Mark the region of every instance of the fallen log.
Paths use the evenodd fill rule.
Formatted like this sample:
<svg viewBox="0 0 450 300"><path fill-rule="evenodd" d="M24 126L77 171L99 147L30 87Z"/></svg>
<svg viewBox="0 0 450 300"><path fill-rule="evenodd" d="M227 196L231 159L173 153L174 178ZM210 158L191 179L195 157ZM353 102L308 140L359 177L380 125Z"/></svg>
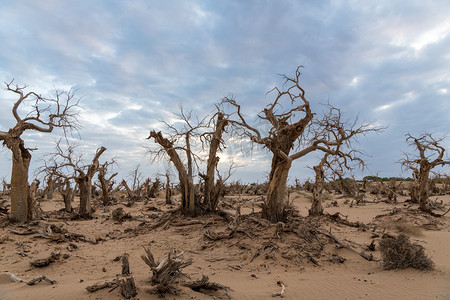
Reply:
<svg viewBox="0 0 450 300"><path fill-rule="evenodd" d="M359 251L347 244L345 244L341 241L331 232L331 227L328 233L328 236L332 238L338 245L351 251L359 255L365 259L369 261L380 261L375 259L374 259L372 254L368 254L364 252L361 252Z"/></svg>
<svg viewBox="0 0 450 300"><path fill-rule="evenodd" d="M86 290L91 293L93 293L99 290L106 288L116 288L118 285L117 279L112 281L101 283L97 283L93 285L86 287Z"/></svg>

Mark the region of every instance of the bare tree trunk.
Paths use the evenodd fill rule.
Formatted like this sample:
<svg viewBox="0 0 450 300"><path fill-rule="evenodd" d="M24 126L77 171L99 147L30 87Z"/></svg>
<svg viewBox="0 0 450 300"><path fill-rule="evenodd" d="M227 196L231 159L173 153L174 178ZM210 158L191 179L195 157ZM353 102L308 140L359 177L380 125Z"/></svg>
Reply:
<svg viewBox="0 0 450 300"><path fill-rule="evenodd" d="M27 149L23 145L23 141L19 140L15 141L12 149L13 155L13 162L11 180L11 190L10 194L11 204L11 213L10 217L12 221L26 222L28 219L28 206L29 202L28 198L29 194L28 179L28 173L31 155Z"/></svg>
<svg viewBox="0 0 450 300"><path fill-rule="evenodd" d="M181 189L182 199L182 209L183 213L190 215L194 215L196 207L195 206L195 191L192 176L192 156L190 151L189 134L186 134L186 146L187 150L186 153L188 160L188 170L184 165L174 147L172 142L162 136L161 132L151 131L149 138L152 137L154 138L155 142L162 146L168 155L171 161L174 165L177 170Z"/></svg>
<svg viewBox="0 0 450 300"><path fill-rule="evenodd" d="M65 211L69 213L71 213L73 209L72 207L72 203L74 195L74 189L72 189L70 185L70 181L66 179L64 185L66 186L64 187L60 186L60 190L63 197L63 199L65 206Z"/></svg>
<svg viewBox="0 0 450 300"><path fill-rule="evenodd" d="M47 199L49 200L53 199L53 195L55 187L54 185L55 181L52 175L50 175L47 181Z"/></svg>
<svg viewBox="0 0 450 300"><path fill-rule="evenodd" d="M422 169L422 167L420 171L419 178L418 187L419 209L423 211L429 212L430 210L428 195L428 182L430 170L426 168Z"/></svg>
<svg viewBox="0 0 450 300"><path fill-rule="evenodd" d="M166 185L165 196L166 204L172 204L171 195L170 182L170 178L169 173L166 173Z"/></svg>
<svg viewBox="0 0 450 300"><path fill-rule="evenodd" d="M202 176L205 181L204 194L204 199L203 203L207 211L214 211L217 205L218 201L219 191L216 191L215 180L215 172L219 159L217 152L219 148L222 141L223 132L228 124L228 120L225 118L223 113L219 112L217 115L217 121L216 119L215 129L211 136L211 141L209 147L209 153L208 157L206 174Z"/></svg>
<svg viewBox="0 0 450 300"><path fill-rule="evenodd" d="M106 180L104 176L105 175L101 173L103 172L99 172L98 177L99 180L101 185L102 195L102 201L104 206L108 205L110 201L109 192L109 184Z"/></svg>
<svg viewBox="0 0 450 300"><path fill-rule="evenodd" d="M315 175L315 181L313 189L313 198L311 208L309 211L309 216L323 215L322 197L323 193L324 185L324 173L323 166L324 165L320 164L319 165L314 167Z"/></svg>
<svg viewBox="0 0 450 300"><path fill-rule="evenodd" d="M91 213L91 194L92 192L91 183L87 176L84 176L80 178L77 178L77 182L79 185L80 195L79 216L83 218L87 218L90 217Z"/></svg>
<svg viewBox="0 0 450 300"><path fill-rule="evenodd" d="M284 209L285 209L285 199L286 187L287 179L291 165L291 161L282 161L277 164L271 166L274 168L270 178L268 190L267 195L267 200L263 208L262 213L262 217L272 222L277 222L284 221L286 217Z"/></svg>

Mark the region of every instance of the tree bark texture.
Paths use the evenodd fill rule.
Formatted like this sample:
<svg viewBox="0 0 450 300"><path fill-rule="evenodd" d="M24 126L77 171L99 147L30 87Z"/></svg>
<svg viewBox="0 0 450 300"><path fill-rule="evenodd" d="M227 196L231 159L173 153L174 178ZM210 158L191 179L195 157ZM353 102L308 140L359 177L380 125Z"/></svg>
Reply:
<svg viewBox="0 0 450 300"><path fill-rule="evenodd" d="M12 221L24 222L28 221L29 214L28 211L29 202L28 195L29 197L28 175L29 167L31 159L31 155L28 150L24 146L23 141L19 138L13 138L6 141L7 147L12 150L13 156L13 162L11 178L11 190L10 194L11 204L11 213L10 217Z"/></svg>

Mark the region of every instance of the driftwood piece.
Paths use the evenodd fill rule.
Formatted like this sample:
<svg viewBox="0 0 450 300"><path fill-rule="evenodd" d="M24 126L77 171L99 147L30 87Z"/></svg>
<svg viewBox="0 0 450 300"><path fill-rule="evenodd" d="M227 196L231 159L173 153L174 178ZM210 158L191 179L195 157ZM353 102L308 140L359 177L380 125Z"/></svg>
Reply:
<svg viewBox="0 0 450 300"><path fill-rule="evenodd" d="M56 281L49 278L45 276L41 276L43 275L36 277L28 282L27 281L27 285L34 285L34 284L43 280L51 284L55 284L56 282Z"/></svg>
<svg viewBox="0 0 450 300"><path fill-rule="evenodd" d="M47 266L60 258L60 252L52 252L50 256L46 258L42 259L37 259L33 261L30 262L31 265L37 267L43 267Z"/></svg>
<svg viewBox="0 0 450 300"><path fill-rule="evenodd" d="M274 293L273 292L272 297L278 297L276 296L284 297L285 288L286 288L283 282L284 281L278 281L277 284L282 288L280 292Z"/></svg>
<svg viewBox="0 0 450 300"><path fill-rule="evenodd" d="M116 288L118 285L117 279L112 281L101 283L97 283L91 286L86 287L86 290L91 293L92 293L105 288Z"/></svg>
<svg viewBox="0 0 450 300"><path fill-rule="evenodd" d="M359 251L347 244L345 244L341 241L331 232L331 227L328 233L328 234L338 245L351 251L359 255L365 259L369 261L380 261L375 259L374 259L372 254L368 254L364 252L361 252Z"/></svg>
<svg viewBox="0 0 450 300"><path fill-rule="evenodd" d="M34 285L34 284L43 280L51 284L55 284L57 282L45 276L41 275L34 278L27 282L24 280L16 276L15 274L9 273L10 280L14 282L24 282L28 285Z"/></svg>

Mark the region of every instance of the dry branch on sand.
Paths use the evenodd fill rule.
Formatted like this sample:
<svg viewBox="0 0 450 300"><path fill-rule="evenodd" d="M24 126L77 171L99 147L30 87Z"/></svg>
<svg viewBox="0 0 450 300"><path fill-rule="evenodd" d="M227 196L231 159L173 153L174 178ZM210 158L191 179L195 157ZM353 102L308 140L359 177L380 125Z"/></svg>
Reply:
<svg viewBox="0 0 450 300"><path fill-rule="evenodd" d="M35 267L43 267L47 266L52 263L60 259L60 253L59 251L57 252L51 252L51 254L49 257L42 259L37 259L33 261L30 262L31 265Z"/></svg>
<svg viewBox="0 0 450 300"><path fill-rule="evenodd" d="M16 282L24 282L28 285L33 285L43 280L51 284L55 284L57 282L45 276L41 275L34 278L29 281L26 281L22 279L11 273L9 275L11 281Z"/></svg>

